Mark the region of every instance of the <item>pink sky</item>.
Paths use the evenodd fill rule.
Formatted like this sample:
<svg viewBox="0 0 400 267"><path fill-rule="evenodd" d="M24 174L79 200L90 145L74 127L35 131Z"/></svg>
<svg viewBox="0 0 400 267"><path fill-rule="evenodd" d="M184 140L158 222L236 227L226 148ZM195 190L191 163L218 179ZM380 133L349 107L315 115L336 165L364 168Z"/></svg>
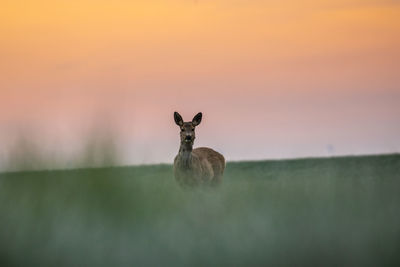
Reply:
<svg viewBox="0 0 400 267"><path fill-rule="evenodd" d="M80 150L82 138L98 124L112 128L120 146L124 164L134 164L172 161L179 144L178 129L173 122L173 111L178 110L187 121L200 110L204 113L204 120L197 130L197 145L214 147L225 155L228 160L238 160L400 152L400 5L395 1L333 1L293 1L215 1L153 0L142 3L134 1L99 1L85 0L77 2L40 0L23 2L7 1L0 12L0 124L3 156L16 130L25 129L45 150L65 154Z"/></svg>

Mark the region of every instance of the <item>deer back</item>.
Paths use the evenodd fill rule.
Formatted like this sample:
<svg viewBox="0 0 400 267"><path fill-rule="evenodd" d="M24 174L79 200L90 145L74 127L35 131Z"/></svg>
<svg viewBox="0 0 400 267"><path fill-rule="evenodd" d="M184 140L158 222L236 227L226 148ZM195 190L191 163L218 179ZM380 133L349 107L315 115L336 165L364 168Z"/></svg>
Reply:
<svg viewBox="0 0 400 267"><path fill-rule="evenodd" d="M180 155L176 156L174 163L174 172L176 179L181 185L185 185L214 184L218 184L221 182L223 173L225 166L225 160L223 156L219 153L209 148L201 147L202 148L197 148L192 151L190 159L189 164L186 163Z"/></svg>

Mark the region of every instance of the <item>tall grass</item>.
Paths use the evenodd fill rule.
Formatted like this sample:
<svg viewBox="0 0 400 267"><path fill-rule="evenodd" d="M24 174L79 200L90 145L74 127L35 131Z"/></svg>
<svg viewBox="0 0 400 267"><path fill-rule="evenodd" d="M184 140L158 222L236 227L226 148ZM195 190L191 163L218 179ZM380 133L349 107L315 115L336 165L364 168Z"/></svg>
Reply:
<svg viewBox="0 0 400 267"><path fill-rule="evenodd" d="M23 171L65 169L69 169L91 167L107 167L119 165L121 157L117 140L115 133L107 127L102 127L96 126L91 129L78 144L74 144L75 148L72 152L66 153L60 144L62 140L57 140L60 142L51 145L49 141L44 141L40 131L31 130L22 130L11 131L12 138L9 141L2 144L3 156L0 160L0 172Z"/></svg>
<svg viewBox="0 0 400 267"><path fill-rule="evenodd" d="M0 266L201 266L210 265L221 266L244 265L317 265L354 266L400 264L400 236L400 155L395 155L380 156L228 163L223 183L220 187L210 189L182 190L174 181L171 165L165 165L56 171L9 173L0 173Z"/></svg>

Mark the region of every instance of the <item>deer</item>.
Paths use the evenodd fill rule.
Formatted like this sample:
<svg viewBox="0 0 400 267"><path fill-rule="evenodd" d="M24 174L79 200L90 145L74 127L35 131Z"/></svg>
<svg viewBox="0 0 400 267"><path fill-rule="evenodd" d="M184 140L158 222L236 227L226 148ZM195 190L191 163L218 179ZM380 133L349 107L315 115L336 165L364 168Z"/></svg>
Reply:
<svg viewBox="0 0 400 267"><path fill-rule="evenodd" d="M208 185L212 186L219 185L222 181L223 174L225 167L225 159L223 155L207 147L201 147L193 149L193 146L195 138L195 128L202 122L202 113L200 112L196 115L194 117L191 122L184 122L181 115L177 112L174 112L174 118L175 122L180 128L180 146L178 154L174 160L174 173L176 181L183 187L190 187L204 185Z"/></svg>

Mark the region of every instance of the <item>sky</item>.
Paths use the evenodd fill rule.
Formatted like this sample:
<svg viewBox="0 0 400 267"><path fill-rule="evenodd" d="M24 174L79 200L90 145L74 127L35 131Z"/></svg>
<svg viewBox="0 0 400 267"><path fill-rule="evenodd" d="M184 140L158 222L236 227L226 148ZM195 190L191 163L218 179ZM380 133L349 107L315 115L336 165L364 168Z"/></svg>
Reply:
<svg viewBox="0 0 400 267"><path fill-rule="evenodd" d="M173 120L173 112L178 110L187 122L199 111L203 112L203 121L197 128L195 146L209 146L224 154L228 160L272 159L400 152L400 1L354 0L299 1L291 0L219 0L209 1L170 0L126 1L87 0L75 1L60 0L14 1L3 0L0 12L0 154L5 159L20 135L28 138L49 155L75 155L88 140L102 136L112 139L121 156L121 164L171 163L179 148L179 130Z"/></svg>

